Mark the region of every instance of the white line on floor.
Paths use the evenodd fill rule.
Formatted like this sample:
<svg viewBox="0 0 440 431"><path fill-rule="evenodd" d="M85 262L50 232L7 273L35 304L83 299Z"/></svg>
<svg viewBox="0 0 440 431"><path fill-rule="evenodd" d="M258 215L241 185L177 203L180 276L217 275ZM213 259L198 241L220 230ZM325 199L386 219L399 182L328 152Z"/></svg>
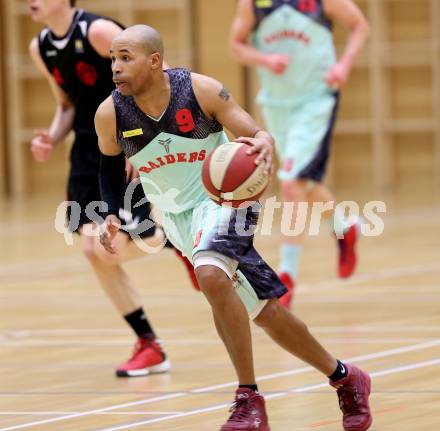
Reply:
<svg viewBox="0 0 440 431"><path fill-rule="evenodd" d="M46 337L95 337L99 338L103 336L108 337L113 336L118 336L125 337L131 333L128 329L107 328L71 329L55 329L40 329L0 330L0 335L8 336L16 338L23 338L43 336ZM374 323L372 324L364 324L345 326L312 326L308 328L315 333L335 333L339 334L347 332L351 333L368 332L366 333L377 332L383 333L392 332L421 332L431 331L440 332L440 326L436 325L417 325L413 324L403 325L395 325L391 324L387 326L379 325ZM158 328L161 333L166 332L173 333L177 332L184 333L187 331L179 331L172 328ZM211 330L212 335L216 335L215 330Z"/></svg>
<svg viewBox="0 0 440 431"><path fill-rule="evenodd" d="M196 389L189 391L150 398L140 400L111 406L83 412L76 414L70 414L59 417L22 424L0 429L0 431L9 431L28 428L39 425L67 420L92 415L103 412L139 405L143 405L187 396L192 393L199 393L208 392L217 389L237 386L237 381ZM343 360L349 362L365 362L374 359L406 353L438 346L440 345L440 339L432 341L403 347L350 358ZM271 379L305 373L315 369L308 366L297 369L271 374L257 378L258 382ZM217 406L214 410L221 408Z"/></svg>
<svg viewBox="0 0 440 431"><path fill-rule="evenodd" d="M91 341L78 342L54 341L47 342L41 341L34 341L0 340L0 346L4 347L28 349L33 348L50 347L71 348L75 349L92 346L99 347L108 347L129 346L129 343L121 341L97 341L96 343ZM351 336L336 338L325 338L322 335L321 339L325 339L325 344L342 344L346 343L355 344L400 344L410 342L428 342L437 339L436 337L379 337L355 337ZM184 338L177 340L173 340L167 339L164 344L167 346L179 345L190 346L198 346L205 347L208 345L223 345L220 339L216 340L210 339L201 339L197 340ZM4 366L4 364L0 364L0 368Z"/></svg>
<svg viewBox="0 0 440 431"><path fill-rule="evenodd" d="M312 283L299 284L298 288L300 291L312 289L323 289L321 290L333 289L337 287L356 285L378 280L385 280L407 276L417 275L423 273L440 272L440 264L436 262L431 263L421 264L406 267L399 267L370 272L362 274L355 275L346 280L334 279Z"/></svg>
<svg viewBox="0 0 440 431"><path fill-rule="evenodd" d="M26 415L27 416L61 415L80 414L80 412L75 412L69 411L71 412L53 411L44 411L24 412L20 411L10 412L4 412L0 411L0 416L5 416L9 415L16 416ZM133 412L131 411L126 411L122 412L99 412L95 414L104 416L109 415L143 415L141 416L150 415L171 415L180 414L184 412L180 412L174 411L176 412L156 411L158 412L150 411Z"/></svg>
<svg viewBox="0 0 440 431"><path fill-rule="evenodd" d="M101 431L116 431L134 428L143 425L151 424L175 419L210 412L228 407L228 404L220 404L218 405L212 406L205 408L193 410L178 414L143 421L125 425L102 429ZM371 377L378 377L412 370L431 366L440 365L440 359L434 360L416 363L372 373L371 372ZM286 397L294 393L299 393L306 392L321 388L328 387L328 382L294 388L281 392L272 394L265 396L266 400L276 398Z"/></svg>

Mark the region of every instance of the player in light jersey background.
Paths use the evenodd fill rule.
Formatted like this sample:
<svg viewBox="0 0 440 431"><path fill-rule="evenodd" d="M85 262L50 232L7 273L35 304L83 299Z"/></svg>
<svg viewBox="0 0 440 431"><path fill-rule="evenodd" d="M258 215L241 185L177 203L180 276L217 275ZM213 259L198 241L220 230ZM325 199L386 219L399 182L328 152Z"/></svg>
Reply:
<svg viewBox="0 0 440 431"><path fill-rule="evenodd" d="M218 206L204 193L201 178L202 165L206 154L226 141L223 126L239 137L236 141L250 144L249 152L258 152L256 163L264 163L267 175L272 171L273 138L256 123L232 98L227 90L216 80L184 69L162 70L163 45L160 34L149 26L137 25L127 29L113 40L111 51L113 77L118 89L100 105L94 119L102 155L100 175L103 199L110 208L100 240L108 252L114 252L113 240L117 233L120 222L117 217L118 203L124 193L124 153L139 171L146 195L165 213L163 223L168 237L193 263L201 289L211 306L216 328L229 354L239 382L231 415L220 431L270 431L263 398L258 391L254 371L249 317L285 350L307 362L330 378L330 384L337 389L344 418L344 430L349 431L365 431L371 426L372 419L368 404L370 377L355 367L338 361L324 349L310 333L304 323L280 306L278 298L287 291L276 275L253 247L253 234L258 218L259 204L238 210Z"/></svg>
<svg viewBox="0 0 440 431"><path fill-rule="evenodd" d="M350 0L239 0L237 12L231 29L230 46L235 57L245 65L256 66L261 83L261 89L258 96L268 128L275 138L277 152L280 162L279 176L283 201L294 203L293 220L297 218L298 202L327 202L334 201L333 195L322 183L329 155L333 129L339 100L339 91L347 81L354 63L368 36L369 26L360 9ZM340 277L349 277L356 267L355 245L357 234L356 223L344 221L344 215L335 210L323 214L338 235ZM299 259L304 239L304 234L285 238L280 250L280 278L290 291L281 299L284 306L289 306L297 276ZM340 59L336 60L332 34L332 20L344 25L349 31L348 41Z"/></svg>

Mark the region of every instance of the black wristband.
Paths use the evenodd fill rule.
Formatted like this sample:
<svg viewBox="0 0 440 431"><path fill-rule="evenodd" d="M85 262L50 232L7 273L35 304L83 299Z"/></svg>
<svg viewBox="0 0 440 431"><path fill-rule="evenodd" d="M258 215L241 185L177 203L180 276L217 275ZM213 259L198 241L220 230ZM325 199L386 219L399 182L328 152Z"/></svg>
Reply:
<svg viewBox="0 0 440 431"><path fill-rule="evenodd" d="M125 162L125 157L122 151L119 155L113 156L108 156L101 153L99 175L99 182L101 198L108 206L107 215L113 214L119 217L119 210L122 206L126 183Z"/></svg>

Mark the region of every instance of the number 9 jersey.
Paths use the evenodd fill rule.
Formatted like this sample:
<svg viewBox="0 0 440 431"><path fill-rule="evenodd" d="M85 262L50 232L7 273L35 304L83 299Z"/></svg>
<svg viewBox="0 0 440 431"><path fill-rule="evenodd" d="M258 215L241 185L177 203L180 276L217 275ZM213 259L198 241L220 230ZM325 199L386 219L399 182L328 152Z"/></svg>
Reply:
<svg viewBox="0 0 440 431"><path fill-rule="evenodd" d="M208 199L201 182L201 171L203 162L208 154L217 146L228 141L220 123L214 119L208 118L201 109L193 90L191 72L186 69L167 69L170 82L170 100L168 106L158 119L144 113L136 104L132 96L124 96L117 90L112 92L117 124L117 138L126 156L139 172L144 191L149 200L163 211L177 214L193 208L198 204Z"/></svg>

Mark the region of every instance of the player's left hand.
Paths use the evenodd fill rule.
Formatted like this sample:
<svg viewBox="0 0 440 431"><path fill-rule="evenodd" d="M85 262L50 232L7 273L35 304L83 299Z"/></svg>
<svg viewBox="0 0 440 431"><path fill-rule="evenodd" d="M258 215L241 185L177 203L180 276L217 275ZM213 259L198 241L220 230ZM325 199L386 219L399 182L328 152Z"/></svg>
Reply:
<svg viewBox="0 0 440 431"><path fill-rule="evenodd" d="M119 230L121 225L120 220L114 215L112 214L107 216L105 220L100 233L100 242L103 246L105 250L111 254L118 254L114 246L113 241L116 235Z"/></svg>
<svg viewBox="0 0 440 431"><path fill-rule="evenodd" d="M325 79L326 83L331 87L335 89L341 89L346 83L348 79L349 75L351 71L351 67L347 63L339 62L333 66L326 72Z"/></svg>
<svg viewBox="0 0 440 431"><path fill-rule="evenodd" d="M265 165L265 169L264 171L266 175L271 176L273 172L273 145L267 139L261 138L239 137L234 140L234 142L238 142L248 144L252 147L247 150L247 154L259 153L255 160L255 164L257 165L264 161Z"/></svg>
<svg viewBox="0 0 440 431"><path fill-rule="evenodd" d="M46 162L50 157L54 148L54 144L52 138L47 130L38 129L34 131L35 136L31 142L31 151L35 160L38 162Z"/></svg>

